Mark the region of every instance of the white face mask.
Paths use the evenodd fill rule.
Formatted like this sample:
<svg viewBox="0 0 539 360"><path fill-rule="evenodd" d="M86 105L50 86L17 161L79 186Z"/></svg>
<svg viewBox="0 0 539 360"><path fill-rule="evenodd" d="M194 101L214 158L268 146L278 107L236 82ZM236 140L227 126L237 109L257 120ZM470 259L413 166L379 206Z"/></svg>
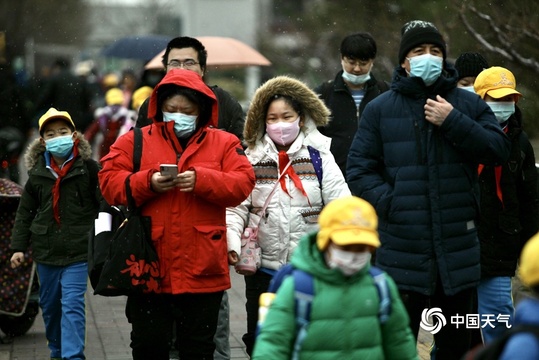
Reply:
<svg viewBox="0 0 539 360"><path fill-rule="evenodd" d="M511 101L509 102L487 102L487 103L494 113L496 117L496 118L500 124L508 120L510 117L515 111L515 103Z"/></svg>
<svg viewBox="0 0 539 360"><path fill-rule="evenodd" d="M299 121L300 123L300 116L293 122L279 122L270 124L266 124L266 131L271 139L277 144L284 146L291 144L297 137L300 131Z"/></svg>
<svg viewBox="0 0 539 360"><path fill-rule="evenodd" d="M343 71L342 78L347 81L355 85L358 85L363 84L369 80L371 76L370 75L370 70L368 73L360 75L356 75L349 73L345 70L343 68Z"/></svg>
<svg viewBox="0 0 539 360"><path fill-rule="evenodd" d="M475 92L473 84L472 86L460 87L461 89L472 92L472 93L476 93Z"/></svg>
<svg viewBox="0 0 539 360"><path fill-rule="evenodd" d="M361 252L352 252L339 249L329 244L329 247L325 254L328 267L333 269L336 268L340 269L342 273L346 276L351 276L358 272L362 269L369 263L371 258L371 254L369 251Z"/></svg>

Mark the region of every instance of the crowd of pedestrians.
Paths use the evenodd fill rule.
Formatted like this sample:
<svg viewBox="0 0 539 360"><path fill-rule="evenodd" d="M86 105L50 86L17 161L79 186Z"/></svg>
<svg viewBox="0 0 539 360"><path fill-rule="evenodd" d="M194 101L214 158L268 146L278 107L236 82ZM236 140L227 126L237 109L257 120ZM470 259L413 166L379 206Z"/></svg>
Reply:
<svg viewBox="0 0 539 360"><path fill-rule="evenodd" d="M229 274L240 261L247 228L255 229L259 257L256 273L245 276L246 352L255 359L341 359L346 358L417 359L416 342L420 328L432 330L433 338L431 357L440 360L473 356L470 349L495 343L511 326L529 322L523 312L537 307L538 257L536 236L539 230L539 195L533 148L523 128L516 80L509 68L490 66L480 53L463 53L452 64L444 37L433 23L416 19L403 25L392 79L377 79L372 71L378 53L375 39L366 31L347 35L340 44L341 69L334 78L312 88L292 75L270 77L257 89L246 110L225 90L204 81L208 52L197 39L185 36L170 39L163 56L163 71L142 73L139 80L133 71L104 75L97 86L69 70L69 62L59 58L54 64L52 74L31 99L10 87L9 96L22 106L10 115L25 138L35 122L38 134L25 155L29 175L13 227L11 267L18 267L31 247L40 283L40 301L51 359L84 359L85 335L84 297L86 292L88 235L101 203L128 207L131 197L143 216L151 218L151 241L159 257L160 292L128 295L125 314L131 326L132 359L229 359ZM285 265L312 278L312 293L299 300L295 275L285 279L269 305L259 303ZM530 335L530 326L507 344L507 359L526 343L529 358L536 358L539 339ZM521 257L520 274L532 297L515 312L511 284ZM466 313L479 315L479 331L451 322ZM135 127L141 128L143 150L138 168L134 168ZM177 164L177 176L160 173L160 164ZM307 305L309 317L301 320L297 312ZM444 320L424 314L437 309Z"/></svg>

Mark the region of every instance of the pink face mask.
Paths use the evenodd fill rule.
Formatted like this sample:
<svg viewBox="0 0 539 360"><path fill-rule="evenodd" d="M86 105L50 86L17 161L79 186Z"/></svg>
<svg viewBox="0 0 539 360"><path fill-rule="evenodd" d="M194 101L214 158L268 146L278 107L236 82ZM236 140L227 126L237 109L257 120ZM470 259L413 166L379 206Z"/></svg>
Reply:
<svg viewBox="0 0 539 360"><path fill-rule="evenodd" d="M279 122L270 124L266 124L266 131L271 139L278 145L286 146L292 143L297 137L299 133L300 129L299 124L300 118L299 116L295 121L290 123L286 122Z"/></svg>

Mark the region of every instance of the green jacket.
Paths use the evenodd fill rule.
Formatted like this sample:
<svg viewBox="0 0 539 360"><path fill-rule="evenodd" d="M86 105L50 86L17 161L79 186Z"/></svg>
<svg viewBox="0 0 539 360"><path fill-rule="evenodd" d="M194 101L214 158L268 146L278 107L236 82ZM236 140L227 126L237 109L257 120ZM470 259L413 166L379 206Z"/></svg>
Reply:
<svg viewBox="0 0 539 360"><path fill-rule="evenodd" d="M49 265L64 266L76 262L87 261L88 245L88 236L98 212L101 198L97 178L98 165L91 157L91 148L88 142L79 135L79 154L69 172L62 180L60 187L59 209L61 222L60 226L54 221L52 199L52 191L56 178L46 166L44 154L45 148L38 139L31 144L25 158L29 177L25 185L17 212L11 240L11 250L24 252L31 246L32 256L36 262Z"/></svg>
<svg viewBox="0 0 539 360"><path fill-rule="evenodd" d="M316 232L303 238L291 259L292 265L313 275L315 294L312 304L311 318L306 337L301 348L300 359L333 359L337 360L348 359L418 359L415 341L410 329L408 316L392 279L387 276L391 297L392 312L387 322L381 326L378 319L379 299L373 278L369 275L367 267L351 277L346 277L337 269L328 269L322 254L316 247ZM282 283L270 308L261 332L257 338L252 359L291 359L296 332L293 277L288 277Z"/></svg>

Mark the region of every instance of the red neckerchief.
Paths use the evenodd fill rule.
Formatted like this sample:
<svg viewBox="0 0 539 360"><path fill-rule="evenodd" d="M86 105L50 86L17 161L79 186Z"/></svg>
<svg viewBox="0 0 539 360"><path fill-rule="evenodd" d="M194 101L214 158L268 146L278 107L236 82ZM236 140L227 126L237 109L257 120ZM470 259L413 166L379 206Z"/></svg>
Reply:
<svg viewBox="0 0 539 360"><path fill-rule="evenodd" d="M286 187L284 174L285 174L289 176L292 180L297 189L299 189L301 192L307 199L310 205L308 197L303 187L301 180L294 170L292 166L289 166L285 172L280 178L281 187L290 197L290 195ZM284 151L279 151L279 165L280 173L282 173L284 169L290 160L288 154Z"/></svg>
<svg viewBox="0 0 539 360"><path fill-rule="evenodd" d="M495 166L494 169L496 188L496 190L497 196L500 201L502 205L502 207L504 207L503 196L502 190L500 185L502 172L502 167L501 165L499 166ZM484 165L483 164L479 164L478 171L478 175L480 175L484 167ZM503 128L505 134L508 132L508 127Z"/></svg>
<svg viewBox="0 0 539 360"><path fill-rule="evenodd" d="M77 138L74 143L73 151L73 155L71 159L64 165L61 170L52 157L50 163L52 169L56 172L57 176L54 186L52 190L53 200L53 208L54 218L56 222L60 225L59 205L60 191L60 184L63 177L67 174L74 163L75 159L78 155L78 145L79 141Z"/></svg>

